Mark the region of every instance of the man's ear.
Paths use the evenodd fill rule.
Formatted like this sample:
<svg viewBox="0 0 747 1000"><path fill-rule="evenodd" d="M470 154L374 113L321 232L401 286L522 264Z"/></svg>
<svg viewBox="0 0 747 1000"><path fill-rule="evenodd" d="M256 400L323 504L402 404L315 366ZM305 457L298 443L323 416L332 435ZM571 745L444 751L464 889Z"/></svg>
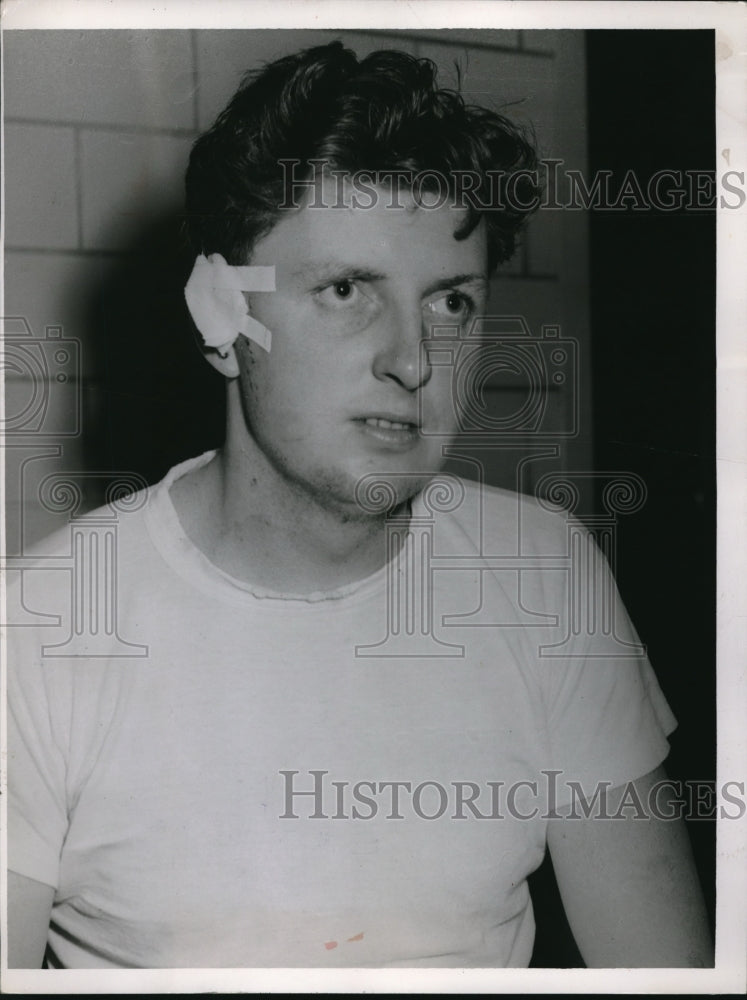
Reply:
<svg viewBox="0 0 747 1000"><path fill-rule="evenodd" d="M239 367L238 360L234 345L230 345L219 349L213 348L203 348L203 354L207 361L226 378L231 379L239 377Z"/></svg>

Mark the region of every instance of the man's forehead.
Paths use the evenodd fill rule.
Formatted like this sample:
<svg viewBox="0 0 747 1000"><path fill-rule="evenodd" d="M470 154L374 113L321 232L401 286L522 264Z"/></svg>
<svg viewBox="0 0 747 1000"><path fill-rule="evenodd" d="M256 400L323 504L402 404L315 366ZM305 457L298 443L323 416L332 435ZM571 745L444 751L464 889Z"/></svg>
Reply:
<svg viewBox="0 0 747 1000"><path fill-rule="evenodd" d="M417 231L446 244L467 242L454 236L463 231L468 215L468 209L443 198L439 201L428 200L405 188L396 189L386 184L373 184L368 177L345 174L340 180L339 188L334 179L327 176L305 192L294 205L285 205L278 227L285 222L293 223L288 230L304 230L310 239L318 236L323 240L335 236L343 237L350 233L369 231L383 238L389 235ZM475 229L483 227L485 223L481 219Z"/></svg>
<svg viewBox="0 0 747 1000"><path fill-rule="evenodd" d="M444 205L448 204L451 185L449 177L436 171L414 172L405 168L385 170L356 169L352 170L325 165L321 168L315 168L297 203L299 207L330 208L337 210L369 210L384 206L387 210L413 213L424 205L434 204L424 196L427 191L436 190ZM452 197L451 206L456 212L457 208Z"/></svg>
<svg viewBox="0 0 747 1000"><path fill-rule="evenodd" d="M255 245L251 264L274 264L289 277L333 278L342 273L361 272L362 277L394 277L405 274L420 285L426 285L449 274L485 274L487 270L487 244L484 219L466 235L467 209L447 204L436 205L420 204L410 191L401 191L396 199L390 186L372 184L370 176L360 178L343 171L338 178L327 172L307 187L296 205L289 205L269 232Z"/></svg>

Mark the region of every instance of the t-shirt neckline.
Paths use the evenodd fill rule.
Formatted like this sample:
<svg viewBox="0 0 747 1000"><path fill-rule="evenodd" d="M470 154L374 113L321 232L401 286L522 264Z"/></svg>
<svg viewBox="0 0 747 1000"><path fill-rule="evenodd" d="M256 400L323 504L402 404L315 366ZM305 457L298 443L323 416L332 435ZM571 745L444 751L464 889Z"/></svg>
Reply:
<svg viewBox="0 0 747 1000"><path fill-rule="evenodd" d="M163 557L181 577L216 596L235 602L262 602L263 607L338 607L368 597L384 588L390 568L389 562L362 579L328 591L314 591L307 594L284 593L236 578L212 563L187 535L174 505L170 492L171 486L186 474L208 464L217 454L217 449L212 449L199 456L183 461L172 468L160 482L153 487L145 513L151 538ZM420 499L420 493L411 501L412 517L417 516Z"/></svg>

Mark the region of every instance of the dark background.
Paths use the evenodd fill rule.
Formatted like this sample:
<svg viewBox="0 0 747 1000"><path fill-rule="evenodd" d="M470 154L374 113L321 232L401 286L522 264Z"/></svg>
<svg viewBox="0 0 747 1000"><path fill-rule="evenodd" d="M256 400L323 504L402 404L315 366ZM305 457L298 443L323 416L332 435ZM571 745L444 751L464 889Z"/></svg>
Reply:
<svg viewBox="0 0 747 1000"><path fill-rule="evenodd" d="M647 502L634 517L619 519L616 572L619 588L679 724L666 765L670 777L684 781L715 781L715 626L716 622L715 407L715 322L716 210L683 210L675 212L592 212L590 219L591 299L595 468L636 472L648 486ZM629 168L635 170L644 188L648 177L660 169L715 170L715 41L713 31L607 31L587 32L589 136L589 176L608 168L620 182ZM565 967L582 964L568 929L548 859L532 878L538 931L532 965ZM689 831L712 922L715 908L715 821L690 821Z"/></svg>

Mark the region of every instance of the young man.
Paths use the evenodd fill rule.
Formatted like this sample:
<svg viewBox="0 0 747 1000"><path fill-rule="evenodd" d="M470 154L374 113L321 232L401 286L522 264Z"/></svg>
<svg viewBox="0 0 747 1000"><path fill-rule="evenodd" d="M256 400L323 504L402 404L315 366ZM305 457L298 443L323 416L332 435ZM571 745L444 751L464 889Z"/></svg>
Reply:
<svg viewBox="0 0 747 1000"><path fill-rule="evenodd" d="M674 721L622 607L603 563L582 601L611 597L614 629L580 634L567 626L575 605L567 571L568 521L527 498L438 475L462 405L443 352L458 352L485 308L489 274L510 255L524 214L505 199L505 177L533 166L532 149L506 120L436 89L431 65L391 51L361 61L337 44L278 61L245 85L193 151L187 180L189 225L197 256L186 297L210 360L227 378L228 414L225 447L173 469L164 482L129 502L129 511L104 509L82 519L48 551L77 556L88 537L81 588L47 561L24 575L25 606L60 619L59 628L10 630L10 965L65 967L520 966L530 961L534 927L526 880L549 844L570 922L587 965L601 966L706 965L710 960L705 920L685 833L667 805L661 765ZM85 641L87 566L105 549L117 567L102 647ZM572 789L607 797L580 811ZM118 526L97 548L96 525Z"/></svg>

